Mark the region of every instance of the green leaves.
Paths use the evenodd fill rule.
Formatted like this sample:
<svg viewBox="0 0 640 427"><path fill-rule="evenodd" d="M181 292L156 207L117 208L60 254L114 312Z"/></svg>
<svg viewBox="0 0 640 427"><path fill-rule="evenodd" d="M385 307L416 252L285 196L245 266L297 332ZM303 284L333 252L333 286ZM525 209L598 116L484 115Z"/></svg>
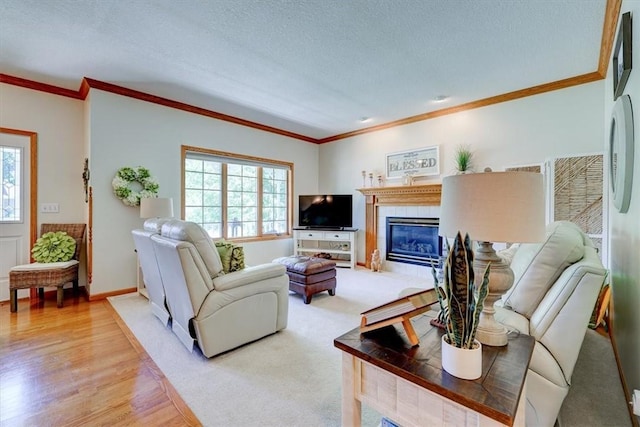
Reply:
<svg viewBox="0 0 640 427"><path fill-rule="evenodd" d="M46 263L68 261L72 259L75 253L76 243L74 239L65 232L60 231L58 232L49 232L42 235L36 242L31 252L33 257L37 262Z"/></svg>
<svg viewBox="0 0 640 427"><path fill-rule="evenodd" d="M447 244L449 254L444 266L444 281L443 286L438 288L438 297L440 305L444 312L447 336L448 342L459 348L471 349L474 342L480 315L486 297L488 293L489 273L490 269L488 265L483 275L482 282L479 286L476 285L473 267L473 253L469 236L465 235L464 242L460 233L458 231L452 248ZM435 269L431 269L436 279Z"/></svg>
<svg viewBox="0 0 640 427"><path fill-rule="evenodd" d="M474 285L474 295L477 295L477 299L475 302L472 312L472 317L473 323L472 323L470 340L471 346L475 339L478 323L479 325L479 318L482 311L484 302L488 293L489 276L490 270L490 265L487 266L483 275L483 281L478 290Z"/></svg>
<svg viewBox="0 0 640 427"><path fill-rule="evenodd" d="M141 198L149 198L156 197L159 189L159 185L156 180L152 177L148 169L141 166L136 167L123 167L118 170L112 181L112 185L115 196L122 201L125 205L132 206L139 206Z"/></svg>
<svg viewBox="0 0 640 427"><path fill-rule="evenodd" d="M117 176L127 181L135 181L138 179L136 171L133 168L129 167L124 167L120 169L119 169L117 173Z"/></svg>
<svg viewBox="0 0 640 427"><path fill-rule="evenodd" d="M458 171L466 171L470 169L473 156L473 153L468 146L462 145L457 147L455 155L456 165Z"/></svg>
<svg viewBox="0 0 640 427"><path fill-rule="evenodd" d="M114 191L117 197L122 199L127 197L131 194L131 190L127 187L120 187L114 190Z"/></svg>

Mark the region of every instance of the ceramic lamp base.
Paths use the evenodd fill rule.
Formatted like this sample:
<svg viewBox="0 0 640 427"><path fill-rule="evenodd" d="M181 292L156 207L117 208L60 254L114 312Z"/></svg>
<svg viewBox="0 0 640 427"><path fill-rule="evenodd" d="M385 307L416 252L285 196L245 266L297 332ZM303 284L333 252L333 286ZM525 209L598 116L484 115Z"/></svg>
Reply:
<svg viewBox="0 0 640 427"><path fill-rule="evenodd" d="M488 294L484 302L483 308L477 330L476 337L482 344L490 346L504 346L508 344L508 332L505 326L497 322L494 317L495 312L494 303L505 293L512 287L514 280L514 274L509 265L504 262L496 253L491 242L478 242L478 248L476 251L473 266L476 280L481 280L487 265L490 265L489 282Z"/></svg>

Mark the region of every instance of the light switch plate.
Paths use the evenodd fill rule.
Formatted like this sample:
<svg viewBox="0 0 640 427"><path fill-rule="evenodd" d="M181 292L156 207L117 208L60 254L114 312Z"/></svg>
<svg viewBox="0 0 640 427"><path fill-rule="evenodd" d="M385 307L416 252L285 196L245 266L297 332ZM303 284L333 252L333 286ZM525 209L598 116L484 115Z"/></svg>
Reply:
<svg viewBox="0 0 640 427"><path fill-rule="evenodd" d="M636 416L640 416L640 390L634 390L632 400L632 404L633 412Z"/></svg>
<svg viewBox="0 0 640 427"><path fill-rule="evenodd" d="M58 213L59 211L59 204L57 203L41 203L40 213Z"/></svg>

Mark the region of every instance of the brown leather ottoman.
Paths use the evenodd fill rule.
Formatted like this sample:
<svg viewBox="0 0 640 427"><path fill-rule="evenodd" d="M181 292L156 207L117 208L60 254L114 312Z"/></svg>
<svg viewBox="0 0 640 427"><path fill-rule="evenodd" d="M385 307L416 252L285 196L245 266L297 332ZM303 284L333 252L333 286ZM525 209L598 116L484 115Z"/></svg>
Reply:
<svg viewBox="0 0 640 427"><path fill-rule="evenodd" d="M336 280L336 275L335 262L327 259L302 256L290 256L275 259L273 262L279 263L285 265L289 279L289 290L302 295L305 304L309 304L314 294L327 290L330 296L335 296Z"/></svg>

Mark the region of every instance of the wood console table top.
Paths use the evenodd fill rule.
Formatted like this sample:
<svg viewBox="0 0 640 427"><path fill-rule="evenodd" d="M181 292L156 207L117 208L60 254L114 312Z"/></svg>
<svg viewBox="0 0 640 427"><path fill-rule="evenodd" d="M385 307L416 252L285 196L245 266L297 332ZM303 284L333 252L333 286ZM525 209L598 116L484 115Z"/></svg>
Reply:
<svg viewBox="0 0 640 427"><path fill-rule="evenodd" d="M431 326L428 321L433 317L428 313L411 320L420 341L419 346L412 347L402 328L394 325L361 334L358 327L333 340L335 347L412 383L429 390L506 425L513 425L524 384L535 341L532 337L525 335L510 335L508 345L503 347L483 346L482 376L476 380L464 380L456 378L443 370L441 362L441 338L443 331Z"/></svg>

